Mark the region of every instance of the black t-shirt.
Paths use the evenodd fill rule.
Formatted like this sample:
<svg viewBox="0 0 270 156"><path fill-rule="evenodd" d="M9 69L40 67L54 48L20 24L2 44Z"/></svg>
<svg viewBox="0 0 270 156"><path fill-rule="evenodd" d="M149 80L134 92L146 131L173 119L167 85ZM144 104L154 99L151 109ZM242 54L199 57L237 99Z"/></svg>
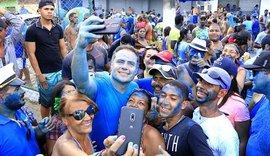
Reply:
<svg viewBox="0 0 270 156"><path fill-rule="evenodd" d="M62 61L59 43L59 40L63 38L63 32L61 26L57 24L52 27L50 31L44 27L43 27L39 21L38 21L32 25L27 29L25 41L28 42L35 42L36 44L36 50L35 55L37 59L39 67L42 73L48 73L55 72L61 70L62 66Z"/></svg>
<svg viewBox="0 0 270 156"><path fill-rule="evenodd" d="M175 156L213 156L213 154L207 143L207 137L204 133L202 129L199 125L189 118L187 116L176 125L169 130L167 131L162 128L159 129L159 130L163 137L165 142L166 148L166 150L170 155Z"/></svg>

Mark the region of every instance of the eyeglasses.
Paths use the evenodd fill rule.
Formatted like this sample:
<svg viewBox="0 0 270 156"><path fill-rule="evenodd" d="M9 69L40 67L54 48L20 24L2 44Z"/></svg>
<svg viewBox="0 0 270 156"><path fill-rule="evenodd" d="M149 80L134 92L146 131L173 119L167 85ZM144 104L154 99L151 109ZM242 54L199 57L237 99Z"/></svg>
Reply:
<svg viewBox="0 0 270 156"><path fill-rule="evenodd" d="M1 32L5 29L3 27L0 27L0 32Z"/></svg>
<svg viewBox="0 0 270 156"><path fill-rule="evenodd" d="M71 114L67 114L64 116L73 116L75 120L81 120L85 117L85 113L87 113L89 116L94 115L98 112L98 108L95 106L91 105L85 110L77 110L75 111Z"/></svg>
<svg viewBox="0 0 270 156"><path fill-rule="evenodd" d="M223 80L217 72L213 70L203 69L201 73L204 74L206 74L213 79L217 80L217 81L221 82L221 88L226 89L227 87L227 86L223 81Z"/></svg>

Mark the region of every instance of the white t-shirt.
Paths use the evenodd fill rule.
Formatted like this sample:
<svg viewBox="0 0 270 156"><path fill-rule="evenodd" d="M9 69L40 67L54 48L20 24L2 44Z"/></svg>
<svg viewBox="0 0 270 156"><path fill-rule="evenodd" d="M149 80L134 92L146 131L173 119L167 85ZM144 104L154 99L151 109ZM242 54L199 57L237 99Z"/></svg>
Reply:
<svg viewBox="0 0 270 156"><path fill-rule="evenodd" d="M220 116L212 118L207 118L200 115L199 107L197 108L196 108L193 114L193 120L199 124L208 138L207 140L208 144L212 151L214 155L215 156L239 156L239 139L237 133L229 120L224 114Z"/></svg>

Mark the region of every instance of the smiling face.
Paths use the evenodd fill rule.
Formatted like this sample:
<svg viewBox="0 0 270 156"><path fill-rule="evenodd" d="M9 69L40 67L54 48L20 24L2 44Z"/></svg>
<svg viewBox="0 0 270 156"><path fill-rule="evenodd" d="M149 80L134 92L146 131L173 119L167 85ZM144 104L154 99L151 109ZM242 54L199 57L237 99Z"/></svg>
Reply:
<svg viewBox="0 0 270 156"><path fill-rule="evenodd" d="M210 25L209 30L209 38L210 40L215 42L219 41L219 38L221 34L221 31L219 25L215 24L211 24L213 25Z"/></svg>
<svg viewBox="0 0 270 156"><path fill-rule="evenodd" d="M234 62L236 61L236 59L240 57L240 55L233 46L227 45L226 44L222 52L222 56L228 57L230 59Z"/></svg>
<svg viewBox="0 0 270 156"><path fill-rule="evenodd" d="M148 111L149 107L148 104L150 99L148 99L147 95L145 93L141 92L134 92L130 97L128 100L127 105L129 107L139 108L143 110L144 110L144 114L146 115Z"/></svg>
<svg viewBox="0 0 270 156"><path fill-rule="evenodd" d="M157 52L159 51L157 51L153 49L150 49L146 51L143 62L146 67L146 69L151 69L155 63L155 59L150 59L151 57L152 56L159 53Z"/></svg>
<svg viewBox="0 0 270 156"><path fill-rule="evenodd" d="M209 101L213 101L217 99L217 96L220 90L220 86L211 84L202 79L200 79L197 84L196 87L196 101L200 104L204 104Z"/></svg>
<svg viewBox="0 0 270 156"><path fill-rule="evenodd" d="M153 74L152 82L151 85L154 91L154 95L156 96L160 96L159 95L164 85L170 81L172 81L167 79L158 71L154 71L156 72Z"/></svg>
<svg viewBox="0 0 270 156"><path fill-rule="evenodd" d="M121 49L123 50L119 50L113 57L111 65L111 75L113 79L113 80L117 81L121 83L127 83L131 82L134 78L137 72L138 66L138 59L136 55L131 51L127 49Z"/></svg>
<svg viewBox="0 0 270 156"><path fill-rule="evenodd" d="M170 118L174 116L179 113L182 107L183 99L182 95L182 91L176 87L168 84L163 87L161 92L159 96L158 105L158 111L160 116L166 118Z"/></svg>
<svg viewBox="0 0 270 156"><path fill-rule="evenodd" d="M65 124L70 130L80 134L89 134L92 130L92 124L94 117L94 115L88 115L85 111L85 116L80 120L75 120L73 116L66 116L62 118L62 119ZM89 105L87 102L83 101L73 101L73 102L68 104L65 108L65 114L73 114L75 111L80 110L88 110L86 109L90 106Z"/></svg>

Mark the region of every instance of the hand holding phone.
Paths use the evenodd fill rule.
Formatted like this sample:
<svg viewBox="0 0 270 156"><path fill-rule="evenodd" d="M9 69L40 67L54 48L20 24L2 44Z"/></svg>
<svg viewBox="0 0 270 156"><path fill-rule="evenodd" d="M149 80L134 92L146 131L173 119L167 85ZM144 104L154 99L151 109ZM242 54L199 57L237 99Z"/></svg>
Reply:
<svg viewBox="0 0 270 156"><path fill-rule="evenodd" d="M126 138L124 142L118 150L117 149L116 155L122 155L126 152L128 145L129 142L131 142L135 145L136 143L139 148L141 143L142 130L143 126L144 112L143 110L138 108L128 107L124 106L126 107L122 107L121 112L119 123L118 132L118 136L124 135ZM140 151L138 147L138 156Z"/></svg>
<svg viewBox="0 0 270 156"><path fill-rule="evenodd" d="M91 33L98 34L114 34L118 33L121 27L122 21L122 19L120 18L116 18L112 19L105 19L104 22L100 23L93 23L97 25L100 24L105 25L104 29L92 30Z"/></svg>

